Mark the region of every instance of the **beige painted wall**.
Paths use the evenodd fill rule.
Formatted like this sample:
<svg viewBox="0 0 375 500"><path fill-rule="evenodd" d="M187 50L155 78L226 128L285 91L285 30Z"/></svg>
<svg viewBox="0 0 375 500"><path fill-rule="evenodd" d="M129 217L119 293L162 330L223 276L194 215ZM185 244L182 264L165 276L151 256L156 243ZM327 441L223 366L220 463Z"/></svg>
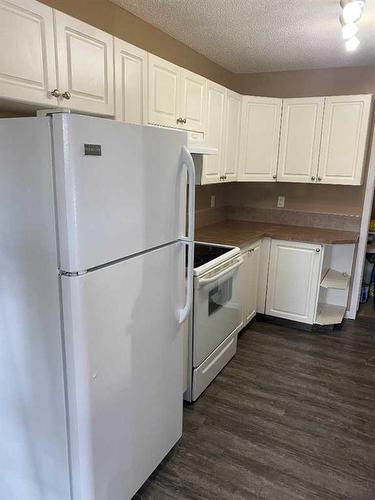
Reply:
<svg viewBox="0 0 375 500"><path fill-rule="evenodd" d="M107 0L42 0L43 3L97 27L115 36L174 63L180 66L202 75L211 80L231 88L232 84L233 74L175 39L125 10Z"/></svg>
<svg viewBox="0 0 375 500"><path fill-rule="evenodd" d="M356 94L365 93L375 93L375 64L374 66L334 68L312 70L290 71L250 74L239 74L233 75L233 88L237 91L243 94L276 97L300 97Z"/></svg>

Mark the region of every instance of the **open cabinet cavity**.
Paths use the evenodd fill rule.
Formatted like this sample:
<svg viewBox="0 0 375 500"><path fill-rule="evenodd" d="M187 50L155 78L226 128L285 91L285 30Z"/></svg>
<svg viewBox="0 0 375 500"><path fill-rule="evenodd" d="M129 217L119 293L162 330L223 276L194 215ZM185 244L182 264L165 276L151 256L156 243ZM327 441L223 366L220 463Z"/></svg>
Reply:
<svg viewBox="0 0 375 500"><path fill-rule="evenodd" d="M315 324L322 326L336 324L341 324L346 312L351 284L352 269L354 257L355 245L351 244L343 245L325 245L321 277L316 318Z"/></svg>

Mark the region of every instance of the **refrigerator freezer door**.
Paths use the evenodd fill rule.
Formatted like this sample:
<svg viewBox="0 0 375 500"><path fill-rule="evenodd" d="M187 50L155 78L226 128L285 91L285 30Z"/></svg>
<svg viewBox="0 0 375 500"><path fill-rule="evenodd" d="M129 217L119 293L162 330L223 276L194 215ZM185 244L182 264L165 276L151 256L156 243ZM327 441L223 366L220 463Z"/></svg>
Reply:
<svg viewBox="0 0 375 500"><path fill-rule="evenodd" d="M101 118L64 114L53 116L53 132L56 176L60 254L60 268L65 271L75 272L91 268L177 240L184 234L186 213L186 171L182 164L181 153L182 147L187 141L187 132L152 127L132 125Z"/></svg>
<svg viewBox="0 0 375 500"><path fill-rule="evenodd" d="M66 500L70 498L70 489L63 368L59 283L57 271L57 251L55 227L50 127L50 118L17 118L0 120L0 360L0 430L1 434L0 457L0 498L4 500Z"/></svg>
<svg viewBox="0 0 375 500"><path fill-rule="evenodd" d="M183 301L185 249L183 243L175 243L88 273L82 276L62 277L68 392L68 409L70 424L73 497L88 500L100 499L125 500L134 494L180 437L182 432L182 331L178 321L178 311Z"/></svg>

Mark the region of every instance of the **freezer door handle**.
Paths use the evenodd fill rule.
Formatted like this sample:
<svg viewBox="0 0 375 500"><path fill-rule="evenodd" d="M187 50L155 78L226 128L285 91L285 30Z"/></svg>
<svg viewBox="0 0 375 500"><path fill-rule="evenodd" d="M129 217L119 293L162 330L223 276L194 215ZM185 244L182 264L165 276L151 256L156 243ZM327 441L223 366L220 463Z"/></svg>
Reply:
<svg viewBox="0 0 375 500"><path fill-rule="evenodd" d="M195 166L191 155L186 146L183 146L181 154L181 166L187 168L188 198L188 229L187 234L180 239L188 247L187 277L186 298L186 302L183 308L179 312L179 322L183 323L189 315L192 306L193 296L193 278L194 256L194 229L195 207Z"/></svg>

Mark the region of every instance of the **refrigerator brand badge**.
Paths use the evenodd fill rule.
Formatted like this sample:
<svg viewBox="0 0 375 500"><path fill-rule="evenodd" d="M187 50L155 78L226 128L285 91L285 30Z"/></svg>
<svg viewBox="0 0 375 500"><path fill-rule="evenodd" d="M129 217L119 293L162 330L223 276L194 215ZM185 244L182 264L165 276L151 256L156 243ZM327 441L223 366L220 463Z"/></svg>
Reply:
<svg viewBox="0 0 375 500"><path fill-rule="evenodd" d="M102 156L102 154L101 145L97 144L84 144L84 152L85 156Z"/></svg>

